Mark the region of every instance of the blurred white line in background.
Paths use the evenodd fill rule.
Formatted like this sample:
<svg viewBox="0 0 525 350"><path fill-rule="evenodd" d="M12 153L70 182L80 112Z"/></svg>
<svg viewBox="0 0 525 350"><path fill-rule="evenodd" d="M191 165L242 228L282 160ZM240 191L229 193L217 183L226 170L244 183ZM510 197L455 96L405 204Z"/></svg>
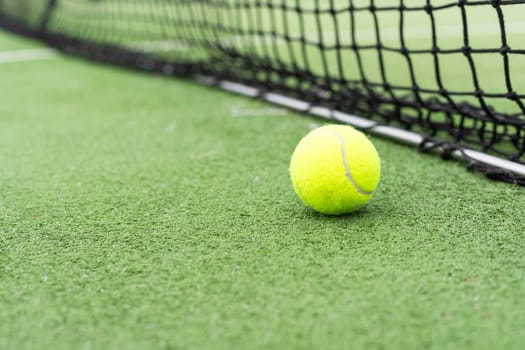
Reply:
<svg viewBox="0 0 525 350"><path fill-rule="evenodd" d="M8 51L0 51L0 63L7 63L27 61L33 61L50 59L55 58L59 53L55 50L47 48L40 48L38 49L31 49Z"/></svg>

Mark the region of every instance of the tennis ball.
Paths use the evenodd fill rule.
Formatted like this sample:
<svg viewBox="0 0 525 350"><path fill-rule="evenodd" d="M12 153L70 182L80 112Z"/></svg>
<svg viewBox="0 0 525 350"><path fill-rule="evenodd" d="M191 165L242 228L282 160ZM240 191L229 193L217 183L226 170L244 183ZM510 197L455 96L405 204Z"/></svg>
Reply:
<svg viewBox="0 0 525 350"><path fill-rule="evenodd" d="M374 146L364 134L350 126L336 125L327 125L312 131L299 142L292 156L290 166L290 174L294 189L299 197L306 205L323 214L332 215L339 215L352 212L364 206L372 197L380 179L380 159Z"/></svg>

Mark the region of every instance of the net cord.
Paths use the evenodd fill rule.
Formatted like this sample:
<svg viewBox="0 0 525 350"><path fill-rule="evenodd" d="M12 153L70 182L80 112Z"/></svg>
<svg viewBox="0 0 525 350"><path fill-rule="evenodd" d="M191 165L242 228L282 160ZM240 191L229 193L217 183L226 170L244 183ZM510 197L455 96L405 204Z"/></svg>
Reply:
<svg viewBox="0 0 525 350"><path fill-rule="evenodd" d="M268 102L277 105L300 112L305 112L315 116L330 120L347 124L375 135L391 139L409 145L418 147L423 151L428 150L432 150L441 154L447 154L451 148L450 144L445 143L431 139L423 135L413 132L386 125L382 125L368 119L362 118L358 116L335 110L323 106L313 105L311 103L279 94L270 92L264 92L257 88L229 81L218 81L214 78L209 76L195 76L196 80L207 85L217 85L222 89L230 92L254 98L259 97ZM463 148L452 149L448 157L463 161L471 162L475 162L492 167L496 167L510 172L521 177L525 177L525 165L506 160L474 150Z"/></svg>

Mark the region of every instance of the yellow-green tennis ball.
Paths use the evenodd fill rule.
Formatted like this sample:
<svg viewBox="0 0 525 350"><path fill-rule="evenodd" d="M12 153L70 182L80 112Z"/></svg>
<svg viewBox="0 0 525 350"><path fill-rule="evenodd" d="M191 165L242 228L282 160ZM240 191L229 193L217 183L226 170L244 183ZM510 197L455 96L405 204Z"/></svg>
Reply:
<svg viewBox="0 0 525 350"><path fill-rule="evenodd" d="M336 125L327 125L312 131L301 140L294 151L291 161L290 170L291 179L295 190L300 199L308 206L323 214L332 215L339 215L352 212L364 206L372 197L380 179L380 158L374 146L364 134L350 126Z"/></svg>

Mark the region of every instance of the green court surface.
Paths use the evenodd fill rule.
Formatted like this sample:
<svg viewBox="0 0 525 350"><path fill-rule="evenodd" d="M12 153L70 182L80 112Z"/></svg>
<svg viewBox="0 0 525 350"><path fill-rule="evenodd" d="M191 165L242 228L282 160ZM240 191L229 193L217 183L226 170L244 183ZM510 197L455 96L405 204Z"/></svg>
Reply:
<svg viewBox="0 0 525 350"><path fill-rule="evenodd" d="M183 80L137 73L59 56L53 59L0 64L0 349L504 349L521 349L525 340L525 194L522 188L490 181L466 171L461 163L447 162L380 138L371 137L382 158L382 181L376 196L365 210L345 217L323 217L304 207L295 196L288 175L288 162L298 140L322 121ZM27 41L1 34L2 51L35 46Z"/></svg>

